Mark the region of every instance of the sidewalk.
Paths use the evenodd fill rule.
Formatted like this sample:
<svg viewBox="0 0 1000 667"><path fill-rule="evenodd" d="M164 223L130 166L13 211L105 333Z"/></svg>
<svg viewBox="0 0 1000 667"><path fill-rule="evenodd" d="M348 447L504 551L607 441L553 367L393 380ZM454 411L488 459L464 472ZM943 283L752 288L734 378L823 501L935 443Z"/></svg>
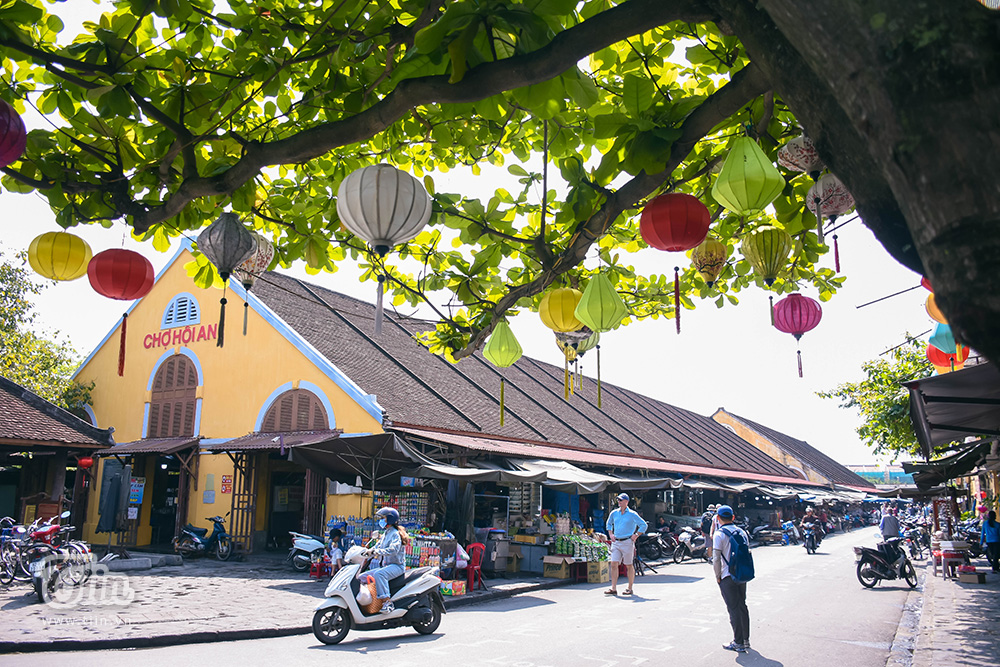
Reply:
<svg viewBox="0 0 1000 667"><path fill-rule="evenodd" d="M971 560L978 572L986 574L986 582L982 584L964 583L934 575L931 561L928 557L924 562L914 562L920 583L908 596L886 667L967 667L973 665L998 665L1000 653L1000 574L992 573L985 558Z"/></svg>
<svg viewBox="0 0 1000 667"><path fill-rule="evenodd" d="M310 633L313 608L323 597L326 583L296 572L281 559L254 558L246 562L223 562L207 559L188 560L183 566L159 567L139 572L111 572L106 576L96 577L77 589L61 589L54 604L40 604L32 589L24 583L0 589L0 609L4 623L0 625L0 653L145 647L305 634ZM487 580L488 590L445 599L447 609L573 583L570 580L533 578Z"/></svg>

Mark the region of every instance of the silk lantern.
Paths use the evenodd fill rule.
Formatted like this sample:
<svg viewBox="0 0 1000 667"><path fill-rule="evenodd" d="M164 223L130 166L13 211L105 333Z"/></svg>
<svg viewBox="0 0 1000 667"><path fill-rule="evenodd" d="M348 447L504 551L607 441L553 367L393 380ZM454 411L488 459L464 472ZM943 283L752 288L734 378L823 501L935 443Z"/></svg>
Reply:
<svg viewBox="0 0 1000 667"><path fill-rule="evenodd" d="M969 355L970 349L966 346L957 346L954 353L949 353L942 350L933 345L927 345L926 355L928 359L935 367L939 373L943 373L961 369Z"/></svg>
<svg viewBox="0 0 1000 667"><path fill-rule="evenodd" d="M927 277L921 277L920 285L933 294L934 291L932 285Z"/></svg>
<svg viewBox="0 0 1000 667"><path fill-rule="evenodd" d="M777 159L779 164L792 171L809 173L815 181L824 167L814 144L805 134L789 141L778 150Z"/></svg>
<svg viewBox="0 0 1000 667"><path fill-rule="evenodd" d="M946 324L937 324L929 340L931 345L941 350L958 350L957 343L950 326Z"/></svg>
<svg viewBox="0 0 1000 667"><path fill-rule="evenodd" d="M739 215L754 214L762 210L776 198L785 187L785 180L754 140L747 137L738 137L733 142L720 173L713 186L712 197L727 209Z"/></svg>
<svg viewBox="0 0 1000 667"><path fill-rule="evenodd" d="M710 288L714 285L726 264L728 249L726 244L714 239L708 238L693 250L691 257L692 265Z"/></svg>
<svg viewBox="0 0 1000 667"><path fill-rule="evenodd" d="M249 293L257 278L269 268L275 253L273 244L264 236L256 232L250 232L255 240L255 250L253 254L233 270L233 274L238 278L247 293L244 303L243 336L247 335L249 300Z"/></svg>
<svg viewBox="0 0 1000 667"><path fill-rule="evenodd" d="M817 180L807 193L806 200L807 207L817 218L817 234L820 242L824 243L823 224L824 218L829 218L834 223L837 217L849 211L855 207L855 200L840 179L831 173L827 173Z"/></svg>
<svg viewBox="0 0 1000 667"><path fill-rule="evenodd" d="M498 368L506 368L517 362L522 357L522 349L513 332L505 321L500 321L495 327L483 350L483 356ZM505 400L504 402L505 384L505 377L501 372L500 407L500 426L504 426Z"/></svg>
<svg viewBox="0 0 1000 667"><path fill-rule="evenodd" d="M930 293L925 302L925 309L928 315L935 321L942 324L948 324L947 319L937 306L936 303L936 299L934 293Z"/></svg>
<svg viewBox="0 0 1000 667"><path fill-rule="evenodd" d="M582 292L572 288L556 288L545 294L539 306L539 315L544 325L556 332L566 332L575 331L583 327L583 323L574 314L577 306L582 298Z"/></svg>
<svg viewBox="0 0 1000 667"><path fill-rule="evenodd" d="M207 228L199 234L197 241L198 249L216 268L224 284L223 296L220 300L220 316L217 340L217 347L224 347L225 315L227 300L225 295L229 277L238 266L252 257L256 250L256 241L254 235L244 227L236 213L224 212Z"/></svg>
<svg viewBox="0 0 1000 667"><path fill-rule="evenodd" d="M783 229L770 225L764 225L756 229L745 236L741 244L741 251L744 257L750 262L758 276L762 278L766 286L771 286L784 267L792 247L792 240L790 235Z"/></svg>
<svg viewBox="0 0 1000 667"><path fill-rule="evenodd" d="M597 347L599 350L600 332L594 332L585 326L576 331L555 333L556 344L558 348L564 355L564 391L566 399L573 393L576 386L582 387L582 379L580 375L579 362L586 352ZM573 364L573 374L570 373L570 364Z"/></svg>
<svg viewBox="0 0 1000 667"><path fill-rule="evenodd" d="M797 293L792 293L778 302L774 307L774 326L781 331L793 335L797 342L797 346L803 334L813 329L820 323L822 316L822 310L820 305L817 301ZM803 378L801 356L801 350L797 349L798 373Z"/></svg>
<svg viewBox="0 0 1000 667"><path fill-rule="evenodd" d="M336 206L341 223L352 233L367 242L379 257L383 257L395 246L413 240L428 222L432 212L432 202L423 185L413 176L390 165L380 164L355 170L342 181L338 189ZM381 272L378 276L378 287L375 320L375 335L381 334L385 277Z"/></svg>
<svg viewBox="0 0 1000 667"><path fill-rule="evenodd" d="M4 100L0 99L0 168L5 167L18 160L22 155L26 146L26 129L22 119L13 107Z"/></svg>
<svg viewBox="0 0 1000 667"><path fill-rule="evenodd" d="M592 331L599 333L609 331L618 327L629 312L627 307L608 278L603 273L598 273L590 279L574 312L576 318ZM597 368L598 408L602 410L602 395L600 345L595 343L597 354Z"/></svg>
<svg viewBox="0 0 1000 667"><path fill-rule="evenodd" d="M75 280L85 275L92 256L91 248L82 238L66 232L47 232L33 239L28 250L29 264L35 272L49 279L60 281L68 281Z"/></svg>
<svg viewBox="0 0 1000 667"><path fill-rule="evenodd" d="M87 272L89 281L95 291L108 298L119 300L134 300L145 296L154 284L154 270L149 260L136 252L123 249L109 249L94 255L88 265ZM123 314L121 326L118 371L119 377L124 375L128 311Z"/></svg>
<svg viewBox="0 0 1000 667"><path fill-rule="evenodd" d="M706 237L711 219L710 213L706 206L694 196L683 193L668 193L656 197L645 206L640 217L640 232L645 242L656 249L673 252L689 250L702 242Z"/></svg>

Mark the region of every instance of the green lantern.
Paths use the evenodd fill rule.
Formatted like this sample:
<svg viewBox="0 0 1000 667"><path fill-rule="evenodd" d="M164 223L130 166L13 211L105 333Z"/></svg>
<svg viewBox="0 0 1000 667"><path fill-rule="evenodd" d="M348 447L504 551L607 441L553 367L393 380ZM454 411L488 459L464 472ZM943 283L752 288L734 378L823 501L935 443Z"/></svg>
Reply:
<svg viewBox="0 0 1000 667"><path fill-rule="evenodd" d="M790 235L783 229L770 225L764 225L746 235L741 243L741 251L743 255L752 265L757 275L763 279L766 285L771 286L785 265L792 247L792 240Z"/></svg>
<svg viewBox="0 0 1000 667"><path fill-rule="evenodd" d="M505 368L511 366L521 358L523 351L513 332L506 321L500 321L494 329L483 350L483 356L494 365L500 368ZM501 374L500 407L500 425L504 426L504 400L505 380Z"/></svg>
<svg viewBox="0 0 1000 667"><path fill-rule="evenodd" d="M598 273L590 279L574 312L576 318L594 332L605 332L617 328L628 313L628 309L609 279L603 273Z"/></svg>
<svg viewBox="0 0 1000 667"><path fill-rule="evenodd" d="M713 186L712 195L715 200L726 208L739 215L748 215L761 211L779 195L785 186L784 178L754 140L747 137L738 137L733 142L718 178Z"/></svg>

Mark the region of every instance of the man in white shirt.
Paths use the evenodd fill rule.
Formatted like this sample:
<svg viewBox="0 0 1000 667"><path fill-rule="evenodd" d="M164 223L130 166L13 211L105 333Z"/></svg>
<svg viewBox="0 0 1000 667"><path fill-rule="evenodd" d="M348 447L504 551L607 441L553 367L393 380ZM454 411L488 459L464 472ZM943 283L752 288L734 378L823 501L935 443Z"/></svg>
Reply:
<svg viewBox="0 0 1000 667"><path fill-rule="evenodd" d="M734 634L733 642L722 647L739 653L747 653L750 648L749 638L750 630L749 612L746 603L746 582L735 582L729 573L729 563L731 555L730 533L741 533L749 545L749 536L740 528L734 525L734 511L729 505L722 505L717 508L716 515L720 523L719 529L715 531L713 539L713 566L722 596L726 604Z"/></svg>

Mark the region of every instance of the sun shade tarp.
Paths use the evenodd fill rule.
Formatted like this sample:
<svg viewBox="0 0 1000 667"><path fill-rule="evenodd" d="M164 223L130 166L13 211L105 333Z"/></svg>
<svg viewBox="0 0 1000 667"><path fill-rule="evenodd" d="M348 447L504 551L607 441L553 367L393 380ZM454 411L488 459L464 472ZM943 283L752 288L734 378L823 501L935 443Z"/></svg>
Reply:
<svg viewBox="0 0 1000 667"><path fill-rule="evenodd" d="M406 474L416 466L436 463L394 434L383 433L374 435L353 437L341 437L323 442L296 446L290 449L290 460L330 479L354 485L356 477L360 476L365 487L373 488L377 485L397 486L399 476L411 476ZM394 485L387 483L391 478L397 478Z"/></svg>
<svg viewBox="0 0 1000 667"><path fill-rule="evenodd" d="M565 462L539 459L518 459L511 460L511 464L522 470L530 472L546 472L547 480L542 483L546 486L558 491L579 494L585 494L602 492L609 486L620 480L616 477L589 472Z"/></svg>
<svg viewBox="0 0 1000 667"><path fill-rule="evenodd" d="M1000 436L1000 371L992 364L982 364L953 372L903 383L910 393L910 416L925 459L929 459L934 448L955 441L961 441L969 435L988 436Z"/></svg>
<svg viewBox="0 0 1000 667"><path fill-rule="evenodd" d="M977 441L948 456L928 462L906 462L902 464L904 472L911 474L918 488L925 489L941 484L955 478L966 476L974 470L985 463L987 456L990 452L993 439Z"/></svg>
<svg viewBox="0 0 1000 667"><path fill-rule="evenodd" d="M512 470L502 466L488 462L472 461L469 467L462 467L441 463L426 463L405 473L408 476L424 479L437 479L463 481L482 482L527 483L544 481L548 478L546 471L530 471Z"/></svg>

